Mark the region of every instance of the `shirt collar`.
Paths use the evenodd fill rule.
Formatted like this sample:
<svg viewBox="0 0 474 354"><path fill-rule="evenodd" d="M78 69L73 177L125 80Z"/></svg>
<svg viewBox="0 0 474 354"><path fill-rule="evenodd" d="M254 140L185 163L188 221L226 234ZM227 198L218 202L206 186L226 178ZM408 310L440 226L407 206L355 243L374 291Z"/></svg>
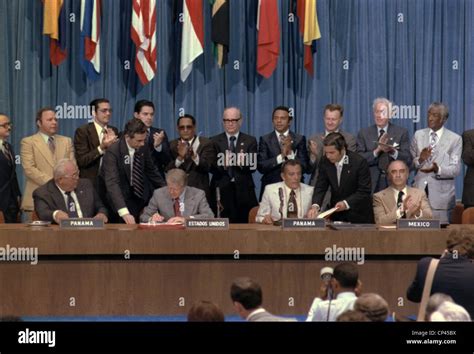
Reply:
<svg viewBox="0 0 474 354"><path fill-rule="evenodd" d="M93 122L96 130L99 134L101 133L103 129L107 129L107 126L106 125L104 126L103 127L94 120Z"/></svg>
<svg viewBox="0 0 474 354"><path fill-rule="evenodd" d="M440 139L444 131L444 126L442 127L438 130L436 132L430 128L430 136L431 138L431 134L434 132L435 132L438 138L438 140Z"/></svg>
<svg viewBox="0 0 474 354"><path fill-rule="evenodd" d="M387 122L387 125L381 128L380 129L377 125L377 130L380 135L380 131L383 129L386 134L388 132L388 128L389 124Z"/></svg>
<svg viewBox="0 0 474 354"><path fill-rule="evenodd" d="M345 165L344 164L345 159L346 161L346 152L342 157L340 161L336 163L335 164L336 167L341 166Z"/></svg>
<svg viewBox="0 0 474 354"><path fill-rule="evenodd" d="M266 312L267 311L263 308L259 308L253 311L247 316L246 320L247 320L251 319L249 318L257 314Z"/></svg>
<svg viewBox="0 0 474 354"><path fill-rule="evenodd" d="M289 132L289 129L283 133L281 133L276 130L274 130L274 131L278 138L279 137L283 134L285 137L288 136Z"/></svg>
<svg viewBox="0 0 474 354"><path fill-rule="evenodd" d="M39 132L40 135L46 143L48 143L50 136L41 132ZM55 138L54 134L53 136L50 137L53 137L53 141Z"/></svg>
<svg viewBox="0 0 474 354"><path fill-rule="evenodd" d="M345 291L347 292L342 292L338 294L336 298L339 299L346 298L348 299L355 298L357 297L355 293L352 291Z"/></svg>
<svg viewBox="0 0 474 354"><path fill-rule="evenodd" d="M227 137L227 140L230 141L230 137L233 136L237 137L236 138L236 142L238 140L239 134L241 132L237 132L236 134L231 135L226 132L225 133Z"/></svg>
<svg viewBox="0 0 474 354"><path fill-rule="evenodd" d="M340 130L338 129L334 130L336 131L330 132L326 130L325 131L325 135L323 136L326 136L330 134L331 133L340 133Z"/></svg>

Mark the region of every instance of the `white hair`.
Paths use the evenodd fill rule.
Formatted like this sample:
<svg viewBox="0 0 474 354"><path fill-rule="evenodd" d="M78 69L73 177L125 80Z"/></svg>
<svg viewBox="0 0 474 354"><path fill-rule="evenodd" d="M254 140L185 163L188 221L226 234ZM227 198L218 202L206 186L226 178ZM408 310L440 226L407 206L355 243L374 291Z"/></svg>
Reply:
<svg viewBox="0 0 474 354"><path fill-rule="evenodd" d="M435 322L452 322L467 321L471 321L470 315L465 309L465 308L461 306L449 301L445 301L440 305L436 311L432 313L430 317L430 321Z"/></svg>
<svg viewBox="0 0 474 354"><path fill-rule="evenodd" d="M386 106L388 110L388 115L389 119L391 117L392 107L392 102L386 98L382 97L377 97L373 102L372 108L374 112L378 104L382 104Z"/></svg>
<svg viewBox="0 0 474 354"><path fill-rule="evenodd" d="M64 158L60 160L59 160L54 167L53 174L54 179L56 180L66 175L65 169L67 164L69 163L73 165L77 170L77 165L74 160L68 159L69 158Z"/></svg>

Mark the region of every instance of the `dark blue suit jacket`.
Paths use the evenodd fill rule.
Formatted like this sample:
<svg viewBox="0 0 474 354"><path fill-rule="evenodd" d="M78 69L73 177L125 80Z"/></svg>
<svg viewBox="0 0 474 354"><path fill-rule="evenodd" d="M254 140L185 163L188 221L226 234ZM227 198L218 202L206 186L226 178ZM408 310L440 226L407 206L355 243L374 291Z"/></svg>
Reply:
<svg viewBox="0 0 474 354"><path fill-rule="evenodd" d="M12 145L7 142L13 158L13 162L10 162L4 154L0 150L0 210L5 211L11 203L13 199L17 200L21 195L18 183L16 171L15 156Z"/></svg>
<svg viewBox="0 0 474 354"><path fill-rule="evenodd" d="M167 166L170 162L172 158L171 156L170 147L169 141L166 133L163 129L152 127L150 127L150 133L148 139L146 143L149 149L154 163L161 173L162 177L165 177L165 171ZM154 142L153 135L156 133L160 133L162 130L164 133L164 138L161 145L162 149L159 153L154 147Z"/></svg>

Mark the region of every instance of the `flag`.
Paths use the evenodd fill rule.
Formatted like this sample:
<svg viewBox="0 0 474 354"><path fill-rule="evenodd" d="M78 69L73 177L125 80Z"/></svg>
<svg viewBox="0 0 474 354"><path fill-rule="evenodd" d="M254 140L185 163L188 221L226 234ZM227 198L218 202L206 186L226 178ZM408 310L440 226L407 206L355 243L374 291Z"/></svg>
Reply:
<svg viewBox="0 0 474 354"><path fill-rule="evenodd" d="M53 65L57 66L61 64L67 56L66 45L66 25L67 21L65 12L65 8L63 5L63 0L43 0L43 35L50 35L50 60Z"/></svg>
<svg viewBox="0 0 474 354"><path fill-rule="evenodd" d="M229 42L229 0L211 0L212 8L211 34L212 40L216 46L215 52L219 68L226 64L228 60Z"/></svg>
<svg viewBox="0 0 474 354"><path fill-rule="evenodd" d="M136 47L135 69L142 84L144 85L151 81L155 75L157 68L156 30L156 4L155 0L132 0L132 16L131 37Z"/></svg>
<svg viewBox="0 0 474 354"><path fill-rule="evenodd" d="M180 73L181 81L184 82L187 78L192 70L194 60L203 53L204 43L203 7L202 0L183 0L183 24L181 48L181 58Z"/></svg>
<svg viewBox="0 0 474 354"><path fill-rule="evenodd" d="M313 56L314 48L313 41L321 37L317 16L317 7L316 0L297 0L297 15L299 19L299 30L303 37L304 49L304 67L311 76L314 72L313 65Z"/></svg>
<svg viewBox="0 0 474 354"><path fill-rule="evenodd" d="M89 80L96 80L100 78L100 42L101 20L101 0L81 0L81 29L80 52L80 63Z"/></svg>
<svg viewBox="0 0 474 354"><path fill-rule="evenodd" d="M257 72L266 78L269 78L272 74L276 67L278 62L280 42L280 30L278 16L277 0L259 0L258 6L257 27L258 32L257 51Z"/></svg>

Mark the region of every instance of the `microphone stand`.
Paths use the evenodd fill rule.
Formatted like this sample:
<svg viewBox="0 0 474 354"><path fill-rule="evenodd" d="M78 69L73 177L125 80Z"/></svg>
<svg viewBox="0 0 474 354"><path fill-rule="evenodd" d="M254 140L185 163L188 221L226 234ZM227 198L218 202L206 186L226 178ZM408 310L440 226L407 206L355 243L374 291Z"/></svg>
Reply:
<svg viewBox="0 0 474 354"><path fill-rule="evenodd" d="M283 199L280 199L280 208L279 206L280 219L273 222L273 225L276 226L280 226L282 225L283 215Z"/></svg>

